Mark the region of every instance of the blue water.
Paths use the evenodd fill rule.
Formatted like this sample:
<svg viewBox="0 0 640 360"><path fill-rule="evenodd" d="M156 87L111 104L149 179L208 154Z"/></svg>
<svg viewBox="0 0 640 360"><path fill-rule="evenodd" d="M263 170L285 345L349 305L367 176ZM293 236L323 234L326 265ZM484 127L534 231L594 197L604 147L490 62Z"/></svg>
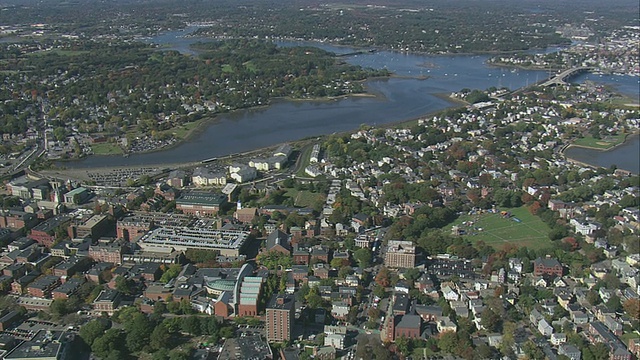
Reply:
<svg viewBox="0 0 640 360"><path fill-rule="evenodd" d="M627 139L625 143L609 151L602 151L591 149L576 147L570 147L565 151L565 155L570 158L592 165L608 168L613 165L620 169L628 170L636 174L640 174L640 136L636 135Z"/></svg>
<svg viewBox="0 0 640 360"><path fill-rule="evenodd" d="M366 83L368 91L378 97L350 97L332 101L279 101L266 108L243 110L217 116L206 129L188 141L170 149L144 154L133 154L127 158L119 156L92 156L81 161L65 163L66 167L93 167L183 163L242 152L308 137L356 129L362 124L379 125L407 120L446 108L452 104L435 95L446 94L466 88L483 90L492 87L516 89L547 78L545 71L512 70L487 66L485 62L490 57L477 55L437 56L380 51L375 53L344 57L349 63L377 69L385 68L402 77L380 80L373 80ZM189 44L205 39L184 37L196 27L167 33L149 40L175 50L194 55L198 53L188 48ZM340 54L354 52L355 49L319 43L279 41L279 46L313 45ZM632 77L623 77L620 82L626 84ZM628 85L620 85L627 89Z"/></svg>

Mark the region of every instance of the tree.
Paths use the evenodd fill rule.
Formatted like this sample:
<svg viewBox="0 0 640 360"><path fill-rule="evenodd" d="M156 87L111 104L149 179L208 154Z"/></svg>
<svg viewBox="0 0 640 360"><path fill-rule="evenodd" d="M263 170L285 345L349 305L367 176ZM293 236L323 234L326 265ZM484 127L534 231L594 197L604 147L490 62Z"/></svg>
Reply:
<svg viewBox="0 0 640 360"><path fill-rule="evenodd" d="M385 288L386 290L386 288L378 284L376 284L373 290L373 294L378 297L381 298L385 298L387 295Z"/></svg>
<svg viewBox="0 0 640 360"><path fill-rule="evenodd" d="M117 276L115 280L116 291L117 290L128 295L132 294L134 286L133 281L122 276Z"/></svg>
<svg viewBox="0 0 640 360"><path fill-rule="evenodd" d="M415 268L411 268L407 270L404 275L407 280L411 283L413 283L421 276L421 272L419 269Z"/></svg>
<svg viewBox="0 0 640 360"><path fill-rule="evenodd" d="M322 307L322 306L324 302L321 296L319 295L317 287L312 287L314 288L311 288L305 299L307 303L310 308L314 309Z"/></svg>
<svg viewBox="0 0 640 360"><path fill-rule="evenodd" d="M389 286L390 284L390 275L389 271L386 267L382 267L376 276L375 281L377 284L385 288Z"/></svg>
<svg viewBox="0 0 640 360"><path fill-rule="evenodd" d="M102 319L96 319L92 320L85 325L80 328L79 335L86 344L91 347L96 339L105 333L108 328L108 322Z"/></svg>
<svg viewBox="0 0 640 360"><path fill-rule="evenodd" d="M446 331L439 334L438 341L438 347L444 352L453 354L456 350L459 345L459 341L458 337L456 333L452 331Z"/></svg>
<svg viewBox="0 0 640 360"><path fill-rule="evenodd" d="M185 332L189 333L191 335L200 335L201 333L200 323L198 317L194 316L190 316L182 319L182 330Z"/></svg>
<svg viewBox="0 0 640 360"><path fill-rule="evenodd" d="M173 264L169 266L169 267L162 275L159 281L166 284L167 283L178 276L182 268L180 264Z"/></svg>
<svg viewBox="0 0 640 360"><path fill-rule="evenodd" d="M499 331L502 321L501 317L495 312L490 308L486 308L481 315L481 325L490 332L494 332Z"/></svg>
<svg viewBox="0 0 640 360"><path fill-rule="evenodd" d="M165 325L161 323L156 326L150 336L149 341L150 346L155 350L165 349L169 347L170 342L171 338L169 331Z"/></svg>
<svg viewBox="0 0 640 360"><path fill-rule="evenodd" d="M372 259L372 255L371 250L370 250L366 248L362 248L355 251L354 255L354 259L358 262L359 267L364 268L362 269L369 267L371 264Z"/></svg>
<svg viewBox="0 0 640 360"><path fill-rule="evenodd" d="M598 293L599 292L597 292L593 290L589 290L589 291L586 296L586 300L592 305L594 306L600 303L601 301L601 299Z"/></svg>
<svg viewBox="0 0 640 360"><path fill-rule="evenodd" d="M640 300L637 298L630 298L624 302L623 307L624 311L631 317L637 320L640 320Z"/></svg>
<svg viewBox="0 0 640 360"><path fill-rule="evenodd" d="M54 299L50 306L50 311L51 315L55 318L60 318L68 313L67 308L67 299Z"/></svg>
<svg viewBox="0 0 640 360"><path fill-rule="evenodd" d="M399 351L405 356L409 355L412 349L412 341L403 335L402 335L396 339L395 343L398 348Z"/></svg>
<svg viewBox="0 0 640 360"><path fill-rule="evenodd" d="M153 329L153 325L145 314L141 313L136 313L125 322L124 326L127 332L125 340L127 348L132 352L142 351L145 346L149 344L149 339Z"/></svg>
<svg viewBox="0 0 640 360"><path fill-rule="evenodd" d="M620 298L616 295L614 294L609 298L605 304L607 308L613 311L618 312L622 310L622 306Z"/></svg>
<svg viewBox="0 0 640 360"><path fill-rule="evenodd" d="M175 349L169 352L169 360L188 360L189 358L189 354L179 349Z"/></svg>
<svg viewBox="0 0 640 360"><path fill-rule="evenodd" d="M102 358L107 358L110 354L115 352L124 353L124 334L121 330L117 329L110 329L105 332L103 336L96 338L91 347L93 353Z"/></svg>

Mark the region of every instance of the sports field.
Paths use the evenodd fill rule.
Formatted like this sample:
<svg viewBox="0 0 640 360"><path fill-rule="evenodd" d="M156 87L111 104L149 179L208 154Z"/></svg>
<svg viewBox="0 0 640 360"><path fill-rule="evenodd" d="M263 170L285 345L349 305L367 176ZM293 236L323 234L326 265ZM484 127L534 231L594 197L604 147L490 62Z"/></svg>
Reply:
<svg viewBox="0 0 640 360"><path fill-rule="evenodd" d="M453 226L457 226L461 232L463 232L462 236L473 243L481 240L499 250L505 244L510 243L514 245L536 249L543 248L551 245L551 240L547 237L550 229L541 219L536 216L532 215L526 207L519 207L521 208L498 209L496 213L487 212L461 215L454 223ZM505 216L500 213L504 211L510 214L510 216Z"/></svg>
<svg viewBox="0 0 640 360"><path fill-rule="evenodd" d="M574 143L574 145L580 146L597 149L605 150L611 148L620 144L624 142L626 134L620 134L613 136L608 136L602 139L596 139L591 136L583 137L585 138L577 139Z"/></svg>

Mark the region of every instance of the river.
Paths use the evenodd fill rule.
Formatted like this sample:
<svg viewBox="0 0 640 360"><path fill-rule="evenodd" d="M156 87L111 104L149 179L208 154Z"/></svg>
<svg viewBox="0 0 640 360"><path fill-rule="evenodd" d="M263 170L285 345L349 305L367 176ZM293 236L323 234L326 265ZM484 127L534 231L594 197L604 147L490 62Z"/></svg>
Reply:
<svg viewBox="0 0 640 360"><path fill-rule="evenodd" d="M627 138L625 143L609 151L602 151L594 149L578 147L572 146L565 150L565 156L572 159L588 164L608 168L613 165L620 169L626 170L636 174L640 173L640 135L634 135Z"/></svg>
<svg viewBox="0 0 640 360"><path fill-rule="evenodd" d="M378 125L406 121L453 105L439 96L463 89L486 89L493 86L514 89L534 83L547 77L546 72L529 70L511 70L487 66L486 61L490 56L478 55L434 56L383 51L373 53L344 57L351 64L380 69L385 68L402 77L366 81L367 91L377 95L376 97L350 97L327 101L276 101L268 107L236 111L232 113L218 115L207 127L187 141L169 149L143 154L133 154L126 158L121 156L92 156L79 161L67 162L63 166L76 168L185 163L257 149L303 138L357 129L361 124ZM168 32L147 40L187 54L196 54L188 45L203 39L184 36L196 28L189 28L185 30ZM289 42L281 41L278 46L313 45L339 54L353 52L353 48L332 46L324 43Z"/></svg>

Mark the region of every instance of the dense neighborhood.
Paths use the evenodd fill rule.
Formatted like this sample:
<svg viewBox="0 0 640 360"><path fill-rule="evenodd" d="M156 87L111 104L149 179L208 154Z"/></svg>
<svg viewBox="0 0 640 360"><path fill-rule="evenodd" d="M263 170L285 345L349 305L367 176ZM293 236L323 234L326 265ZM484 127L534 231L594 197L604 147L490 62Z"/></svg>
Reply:
<svg viewBox="0 0 640 360"><path fill-rule="evenodd" d="M615 144L620 134L628 134L638 129L638 111L622 106L599 107L602 101L617 96L598 85L588 83L551 89L539 87L515 94L498 89L486 92L488 100L421 119L408 125L384 128L365 127L350 134L337 134L298 150L288 143L243 163L214 160L199 167L152 173L117 189L27 174L7 181L0 224L3 228L3 309L0 320L6 359L65 358L82 348L102 358L124 357L245 359L250 358L374 358L451 356L462 358L632 359L639 355L640 343L637 330L640 308L638 176L622 169L594 169L565 158L562 150L577 137L591 137ZM184 342L156 341L159 336L183 338ZM148 325L146 331L130 323L134 318ZM280 176L297 165L299 175ZM463 99L470 94L463 91L451 95Z"/></svg>
<svg viewBox="0 0 640 360"><path fill-rule="evenodd" d="M445 1L426 8L421 4L244 4L221 1L219 8L192 2L93 3L95 12L73 3L0 5L0 179L0 359L18 360L257 360L468 359L631 360L640 358L640 174L624 165L597 166L570 156L572 149L615 153L638 141L640 122L639 101L593 81L569 82L578 72L631 77L639 75L638 43L637 4L595 4L592 12L551 2L539 7L487 3L482 12ZM416 51L435 54L486 53L490 66L549 70L550 78L522 88L462 89L438 95L456 106L400 123L356 128L187 163L75 168L69 159L109 155L119 160L178 145L216 114L266 105L277 98L332 101L366 91L364 80L397 81L388 70L352 66L344 58L375 53L377 48L401 52ZM208 35L216 41L192 43L189 55L146 42L147 38L187 26L198 30L183 38ZM279 47L272 41L311 40L367 48L340 56L311 46ZM536 55L531 49L563 45L560 51Z"/></svg>

